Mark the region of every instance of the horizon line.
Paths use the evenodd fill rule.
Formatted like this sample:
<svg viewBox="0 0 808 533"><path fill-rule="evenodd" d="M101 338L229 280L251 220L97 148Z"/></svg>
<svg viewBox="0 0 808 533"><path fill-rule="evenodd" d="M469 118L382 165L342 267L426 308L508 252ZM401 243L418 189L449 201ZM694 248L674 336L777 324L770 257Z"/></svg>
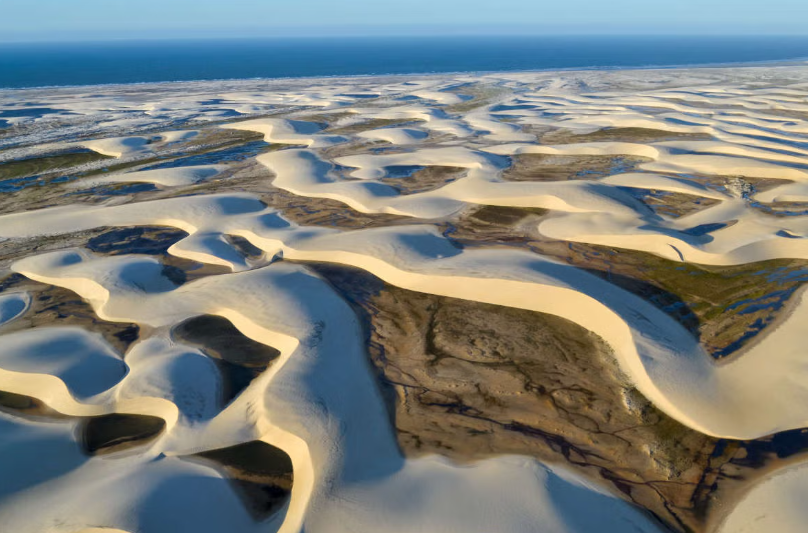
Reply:
<svg viewBox="0 0 808 533"><path fill-rule="evenodd" d="M56 38L27 38L23 37L7 39L0 38L0 45L11 44L107 43L111 42L178 41L244 41L267 40L326 39L406 38L410 37L433 38L475 37L480 38L562 37L614 37L637 38L753 38L767 37L786 38L808 38L808 33L722 33L708 32L702 33L652 32L644 33L622 32L586 32L580 31L558 32L510 32L506 33L461 31L436 33L417 32L407 33L366 33L344 34L336 33L318 34L314 33L300 34L293 33L278 35L179 35L175 36L157 35L106 36L97 38L87 38L83 36L64 36ZM217 30L221 31L236 31L234 30ZM263 30L268 32L273 30Z"/></svg>

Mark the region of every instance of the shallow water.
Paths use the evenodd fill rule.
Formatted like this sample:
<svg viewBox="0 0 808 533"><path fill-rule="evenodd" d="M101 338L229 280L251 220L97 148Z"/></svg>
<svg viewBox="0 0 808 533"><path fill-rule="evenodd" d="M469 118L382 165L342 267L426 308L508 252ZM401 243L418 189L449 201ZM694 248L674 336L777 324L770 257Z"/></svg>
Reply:
<svg viewBox="0 0 808 533"><path fill-rule="evenodd" d="M204 153L187 156L146 167L140 170L151 170L192 166L217 164L240 161L257 156L268 148L270 144L263 141L254 141L220 150L216 150Z"/></svg>
<svg viewBox="0 0 808 533"><path fill-rule="evenodd" d="M67 113L66 110L42 107L35 107L33 108L16 109L4 110L0 110L0 118L15 118L38 117L48 114Z"/></svg>
<svg viewBox="0 0 808 533"><path fill-rule="evenodd" d="M415 165L395 165L391 166L385 167L386 177L391 178L404 178L411 177L415 173L427 167Z"/></svg>

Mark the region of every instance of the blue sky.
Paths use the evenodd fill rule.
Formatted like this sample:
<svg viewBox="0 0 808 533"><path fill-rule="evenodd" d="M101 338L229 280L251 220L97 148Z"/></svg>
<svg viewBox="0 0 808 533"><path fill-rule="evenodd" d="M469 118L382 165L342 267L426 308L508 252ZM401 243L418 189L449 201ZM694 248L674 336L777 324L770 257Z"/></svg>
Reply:
<svg viewBox="0 0 808 533"><path fill-rule="evenodd" d="M183 0L0 0L0 17L4 25L0 40L36 40L195 37L253 37L257 36L480 33L495 34L519 33L678 34L808 34L808 0L577 0Z"/></svg>

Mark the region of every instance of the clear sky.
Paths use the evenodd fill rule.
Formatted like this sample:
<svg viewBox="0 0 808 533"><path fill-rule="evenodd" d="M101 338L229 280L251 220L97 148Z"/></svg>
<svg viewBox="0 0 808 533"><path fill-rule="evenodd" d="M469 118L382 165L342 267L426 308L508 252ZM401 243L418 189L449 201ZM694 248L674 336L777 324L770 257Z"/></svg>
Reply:
<svg viewBox="0 0 808 533"><path fill-rule="evenodd" d="M808 34L808 0L396 0L0 0L0 40L38 40L198 37L252 37L329 35L452 34L581 34Z"/></svg>

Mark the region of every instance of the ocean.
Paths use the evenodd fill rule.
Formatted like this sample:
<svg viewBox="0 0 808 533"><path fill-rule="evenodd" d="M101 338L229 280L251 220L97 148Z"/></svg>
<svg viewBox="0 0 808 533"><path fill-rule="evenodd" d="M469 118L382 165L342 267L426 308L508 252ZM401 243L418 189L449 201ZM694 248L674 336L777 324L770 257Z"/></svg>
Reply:
<svg viewBox="0 0 808 533"><path fill-rule="evenodd" d="M0 87L8 88L228 79L366 75L452 72L472 72L563 69L660 67L776 61L808 58L808 37L759 36L752 37L636 36L629 37L597 36L419 37L294 38L272 39L83 42L61 43L0 43Z"/></svg>

